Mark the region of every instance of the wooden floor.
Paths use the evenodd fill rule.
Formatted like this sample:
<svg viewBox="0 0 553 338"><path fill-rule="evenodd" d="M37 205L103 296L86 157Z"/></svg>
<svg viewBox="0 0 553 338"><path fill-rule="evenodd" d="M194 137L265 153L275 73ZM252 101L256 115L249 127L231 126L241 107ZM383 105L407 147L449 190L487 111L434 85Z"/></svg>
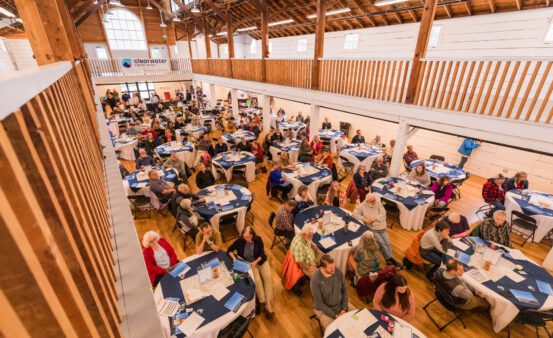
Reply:
<svg viewBox="0 0 553 338"><path fill-rule="evenodd" d="M255 216L254 227L263 239L268 257L273 273L275 318L269 321L263 316L254 317L249 329L255 337L320 337L316 324L308 319L312 312L312 300L307 285L305 285L303 295L299 297L283 288L280 278L281 264L286 253L282 247L276 247L272 250L269 249L272 238L272 232L267 222L270 211L276 211L280 205L277 201L268 199L265 192L265 185L267 174L260 174L254 182L250 183L250 190L256 195L252 211ZM412 324L429 337L507 337L506 329L498 335L493 331L489 313L471 313L465 319L466 329L457 321L440 333L423 310L423 306L433 299L433 290L423 273L413 270L403 272L416 299L417 314ZM172 232L174 219L171 215L165 216L153 212L150 219L135 220L136 227L140 240L145 232L151 230L157 231L172 244L176 251L178 258L182 259L194 253L193 245L188 245L187 249L183 250L183 241L178 231ZM461 188L462 199L451 204L451 210L465 215L472 224L478 220L474 212L482 204L481 189L484 179L473 175ZM401 261L404 255L404 249L408 247L415 232L407 231L396 225L390 231L395 260ZM541 264L549 250L549 246L542 244L528 243L521 249L528 257ZM534 328L511 324L511 337L536 337ZM445 311L437 302L428 308L439 323L444 323L451 318L451 314ZM371 304L366 304L358 298L355 289L350 286L350 302L357 308L367 307L371 309ZM129 168L134 168L134 163L127 162L123 164ZM197 190L191 178L190 182L194 192ZM353 210L354 205L346 205L347 210ZM349 177L343 183L345 188L351 178ZM539 336L547 336L542 329ZM225 248L231 243L227 241Z"/></svg>

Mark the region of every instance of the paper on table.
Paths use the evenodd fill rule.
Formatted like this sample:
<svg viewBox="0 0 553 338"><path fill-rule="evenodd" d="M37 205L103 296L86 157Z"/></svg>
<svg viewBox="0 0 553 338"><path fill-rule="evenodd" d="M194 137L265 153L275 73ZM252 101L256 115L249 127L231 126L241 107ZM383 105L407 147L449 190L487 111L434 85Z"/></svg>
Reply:
<svg viewBox="0 0 553 338"><path fill-rule="evenodd" d="M468 245L463 242L459 240L460 241L455 241L454 244L456 247L463 251L466 251L469 247L469 245Z"/></svg>
<svg viewBox="0 0 553 338"><path fill-rule="evenodd" d="M382 327L380 326L379 325L375 331L375 333L377 333L379 334L381 338L393 338L391 334Z"/></svg>
<svg viewBox="0 0 553 338"><path fill-rule="evenodd" d="M157 307L158 313L159 315L164 316L171 317L175 315L180 307L179 303L175 301L166 299L159 299L157 303Z"/></svg>
<svg viewBox="0 0 553 338"><path fill-rule="evenodd" d="M229 292L229 290L225 287L222 284L218 283L211 289L211 293L214 298L218 301L219 301L226 296Z"/></svg>
<svg viewBox="0 0 553 338"><path fill-rule="evenodd" d="M319 242L325 249L330 247L336 244L336 242L330 237L326 237L319 241Z"/></svg>
<svg viewBox="0 0 553 338"><path fill-rule="evenodd" d="M349 222L348 226L348 230L353 232L357 232L359 229L361 225L356 222Z"/></svg>
<svg viewBox="0 0 553 338"><path fill-rule="evenodd" d="M410 326L404 325L398 322L395 322L394 327L393 337L396 338L412 338L413 334L412 332L412 328Z"/></svg>
<svg viewBox="0 0 553 338"><path fill-rule="evenodd" d="M515 272L511 270L507 270L505 275L512 280L517 283L519 283L525 280L525 278Z"/></svg>
<svg viewBox="0 0 553 338"><path fill-rule="evenodd" d="M513 259L520 260L527 260L526 256L520 251L516 249L511 249L510 248L509 253Z"/></svg>
<svg viewBox="0 0 553 338"><path fill-rule="evenodd" d="M141 188L146 187L148 183L146 182L142 182L138 183L134 186L137 188Z"/></svg>
<svg viewBox="0 0 553 338"><path fill-rule="evenodd" d="M341 323L342 324L338 326L338 329L340 333L340 337L347 338L356 338L364 335L363 331L359 331L357 327L353 325L350 325L350 321L346 320Z"/></svg>
<svg viewBox="0 0 553 338"><path fill-rule="evenodd" d="M496 265L501 257L502 253L502 252L495 250L494 250L487 248L484 252L482 256L482 260L483 262L488 261L495 265L495 263Z"/></svg>
<svg viewBox="0 0 553 338"><path fill-rule="evenodd" d="M178 326L179 330L183 332L186 336L190 337L199 327L204 321L205 319L195 312L193 312L188 318L183 321L183 323Z"/></svg>
<svg viewBox="0 0 553 338"><path fill-rule="evenodd" d="M481 273L483 273L488 278L494 282L498 282L497 281L505 276L505 272L504 269L496 268L497 267L493 267L489 269L491 270L486 271L482 270Z"/></svg>
<svg viewBox="0 0 553 338"><path fill-rule="evenodd" d="M371 326L375 323L377 322L377 320L372 313L365 308L352 316L351 318L353 319L351 323L358 328L362 332L367 328Z"/></svg>

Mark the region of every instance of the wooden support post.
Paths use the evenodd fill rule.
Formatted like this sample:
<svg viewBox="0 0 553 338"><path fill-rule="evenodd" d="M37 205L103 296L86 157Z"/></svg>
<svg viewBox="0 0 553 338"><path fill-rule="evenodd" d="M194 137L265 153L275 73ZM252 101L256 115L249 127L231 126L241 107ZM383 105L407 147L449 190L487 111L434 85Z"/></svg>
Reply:
<svg viewBox="0 0 553 338"><path fill-rule="evenodd" d="M207 21L203 21L205 22L204 29L204 37L206 53L206 58L209 59L212 57L211 52L211 48L209 35L210 33Z"/></svg>
<svg viewBox="0 0 553 338"><path fill-rule="evenodd" d="M412 104L417 89L417 85L422 63L420 59L425 57L426 52L434 18L437 7L438 0L425 0L422 17L421 19L418 36L413 59L411 73L409 79L406 95L406 103Z"/></svg>
<svg viewBox="0 0 553 338"><path fill-rule="evenodd" d="M311 78L311 89L319 89L320 60L323 56L324 44L324 37L326 22L326 18L325 14L326 10L326 0L317 0L317 13L315 33L315 39L314 56L312 65Z"/></svg>
<svg viewBox="0 0 553 338"><path fill-rule="evenodd" d="M226 20L227 36L228 58L228 64L229 74L230 78L233 78L232 64L232 60L235 56L234 43L233 34L234 36L234 28L232 24L232 14L229 9L228 11L227 9L226 15L227 21Z"/></svg>
<svg viewBox="0 0 553 338"><path fill-rule="evenodd" d="M262 62L262 82L266 82L267 75L266 72L266 59L269 55L269 51L268 20L268 11L267 0L259 0L260 9L261 15L261 52Z"/></svg>

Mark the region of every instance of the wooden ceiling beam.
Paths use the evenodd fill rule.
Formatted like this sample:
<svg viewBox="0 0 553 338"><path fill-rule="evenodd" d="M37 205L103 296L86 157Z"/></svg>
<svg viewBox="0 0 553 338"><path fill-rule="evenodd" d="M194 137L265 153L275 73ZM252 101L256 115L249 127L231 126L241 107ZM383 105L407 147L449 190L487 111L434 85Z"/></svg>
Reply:
<svg viewBox="0 0 553 338"><path fill-rule="evenodd" d="M83 12L78 13L77 17L74 20L75 26L78 26L77 27L85 21L91 15L97 12L98 9L104 4L105 0L98 0L97 4L92 4L88 9Z"/></svg>
<svg viewBox="0 0 553 338"><path fill-rule="evenodd" d="M418 22L418 18L414 10L409 10L408 12L411 16L414 21L414 22Z"/></svg>
<svg viewBox="0 0 553 338"><path fill-rule="evenodd" d="M354 3L356 8L358 8L358 10L362 11L365 16L366 19L370 22L373 27L375 27L377 26L375 21L369 16L365 14L367 14L367 10L366 9L361 3L359 0L353 0Z"/></svg>
<svg viewBox="0 0 553 338"><path fill-rule="evenodd" d="M394 12L394 15L399 24L402 24L403 22L403 20L398 12Z"/></svg>
<svg viewBox="0 0 553 338"><path fill-rule="evenodd" d="M517 10L521 10L522 9L522 5L521 0L515 0L516 4Z"/></svg>
<svg viewBox="0 0 553 338"><path fill-rule="evenodd" d="M491 13L495 13L496 9L495 1L493 0L488 0L489 5L491 12Z"/></svg>
<svg viewBox="0 0 553 338"><path fill-rule="evenodd" d="M314 55L312 64L312 68L311 89L319 89L320 59L323 58L324 46L324 38L326 27L326 0L317 0L317 13L315 34L315 38Z"/></svg>
<svg viewBox="0 0 553 338"><path fill-rule="evenodd" d="M223 20L225 24L228 20L228 19L224 13L220 10L212 0L204 0L205 3L210 7L211 7L216 14L216 16L217 16Z"/></svg>
<svg viewBox="0 0 553 338"><path fill-rule="evenodd" d="M357 28L365 28L365 24L359 19L357 18L353 18L353 21L357 24ZM342 0L339 3L341 4L341 8L349 7L349 6L347 2L348 1Z"/></svg>
<svg viewBox="0 0 553 338"><path fill-rule="evenodd" d="M470 5L470 2L468 1L464 3L465 5L466 11L467 9L467 14L470 16L472 16L472 9Z"/></svg>
<svg viewBox="0 0 553 338"><path fill-rule="evenodd" d="M447 5L443 5L443 7L448 17L451 18L453 17L451 10L449 7L449 5L445 4Z"/></svg>

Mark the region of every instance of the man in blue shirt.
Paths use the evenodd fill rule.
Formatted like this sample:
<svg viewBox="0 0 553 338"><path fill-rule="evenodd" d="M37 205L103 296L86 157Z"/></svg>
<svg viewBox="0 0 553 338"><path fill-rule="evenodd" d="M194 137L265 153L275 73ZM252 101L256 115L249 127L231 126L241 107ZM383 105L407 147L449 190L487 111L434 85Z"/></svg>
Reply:
<svg viewBox="0 0 553 338"><path fill-rule="evenodd" d="M272 187L276 190L281 192L282 199L287 199L288 194L293 188L292 184L288 182L283 178L281 170L281 165L279 162L275 162L271 171L269 175L270 182Z"/></svg>
<svg viewBox="0 0 553 338"><path fill-rule="evenodd" d="M156 164L152 157L148 155L147 154L145 149L141 148L139 150L139 156L136 160L136 169L140 170L144 168L146 166L155 166Z"/></svg>
<svg viewBox="0 0 553 338"><path fill-rule="evenodd" d="M477 148L481 145L479 141L476 141L470 138L466 138L461 145L458 150L458 151L461 155L461 160L458 166L461 168L463 168L468 159L471 155L473 150Z"/></svg>

